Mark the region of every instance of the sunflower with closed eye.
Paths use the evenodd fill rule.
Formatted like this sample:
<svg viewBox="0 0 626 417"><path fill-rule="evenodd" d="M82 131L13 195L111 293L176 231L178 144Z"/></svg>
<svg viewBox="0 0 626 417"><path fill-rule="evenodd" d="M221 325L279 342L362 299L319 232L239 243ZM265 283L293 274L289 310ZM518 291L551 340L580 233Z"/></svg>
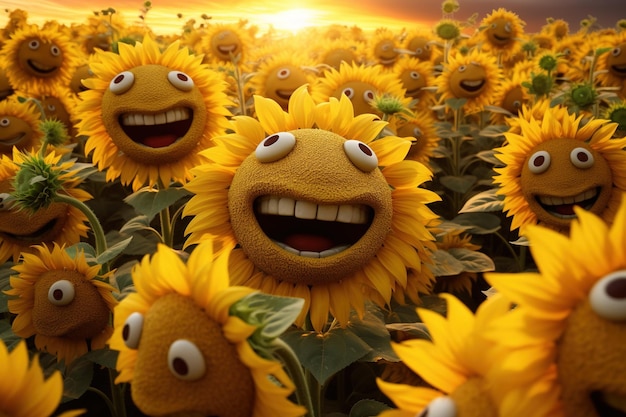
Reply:
<svg viewBox="0 0 626 417"><path fill-rule="evenodd" d="M199 153L211 145L211 137L225 132L230 111L226 107L232 104L226 94L226 84L221 75L201 63L203 57L191 54L186 48L179 48L179 42L172 42L162 53L156 42L147 35L142 42L131 45L119 43L119 54L97 50L88 65L93 75L82 82L89 89L81 93L76 113L81 118L77 124L78 134L87 136L85 151L101 171L106 171L106 180L111 181L119 178L124 185L132 184L134 191L145 185L152 186L160 183L167 187L172 182L185 182L191 178L189 169L206 161Z"/></svg>
<svg viewBox="0 0 626 417"><path fill-rule="evenodd" d="M423 164L404 159L410 146L410 141L393 136L376 139L386 123L371 114L354 115L351 101L345 96L315 105L304 85L291 96L288 114L273 100L255 96L257 118L235 116L232 129L234 133L215 138L216 146L203 152L212 162L192 169L196 177L184 187L194 194L185 207L184 215L193 217L187 227L187 246L200 242L208 235L216 236L226 250L233 250L231 279L234 284L250 286L271 294L305 298L305 307L296 324L303 325L305 316L309 312L313 328L321 333L331 314L342 325L346 325L352 308L363 314L365 300L369 299L381 305L388 303L393 296L403 302L405 295L417 302L418 293L429 292L433 282L432 272L426 267L434 242L426 225L437 217L426 205L440 198L432 192L419 186L433 175Z"/></svg>
<svg viewBox="0 0 626 417"><path fill-rule="evenodd" d="M610 222L615 214L622 192L626 190L626 138L611 138L618 125L603 119L592 119L583 124L583 116L577 116L557 107L553 108L548 107L541 120L537 120L530 110L528 116L516 119L520 133L505 132L506 144L496 150L495 156L505 165L495 168L494 182L499 186L497 193L504 196L504 209L512 219L511 230L518 229L523 235L525 226L538 223L566 233L576 215L574 208L578 206L590 211Z"/></svg>
<svg viewBox="0 0 626 417"><path fill-rule="evenodd" d="M67 364L89 351L103 348L114 330L109 323L113 309L117 302L112 293L115 289L106 282L107 275L99 275L100 264L90 265L82 251L72 257L64 248L55 243L51 249L44 245L34 246L33 253L23 253L21 262L11 268L19 273L10 278L11 289L4 292L11 297L8 301L9 311L17 315L12 324L12 329L15 334L24 338L34 336L35 345L39 350L51 353Z"/></svg>

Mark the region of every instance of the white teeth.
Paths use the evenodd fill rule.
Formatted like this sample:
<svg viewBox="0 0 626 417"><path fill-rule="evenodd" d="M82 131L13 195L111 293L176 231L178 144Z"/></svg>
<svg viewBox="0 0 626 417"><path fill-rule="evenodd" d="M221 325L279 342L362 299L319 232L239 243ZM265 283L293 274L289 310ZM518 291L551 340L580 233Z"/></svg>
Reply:
<svg viewBox="0 0 626 417"><path fill-rule="evenodd" d="M544 196L540 196L539 199L542 204L549 206L561 205L578 203L586 200L594 198L597 194L596 189L591 189L586 191L575 196L569 197Z"/></svg>
<svg viewBox="0 0 626 417"><path fill-rule="evenodd" d="M290 198L269 196L266 196L261 198L256 209L262 214L288 216L294 216L301 219L328 221L335 221L344 223L359 224L365 224L368 220L368 208L364 205L320 205L307 201L295 200Z"/></svg>
<svg viewBox="0 0 626 417"><path fill-rule="evenodd" d="M321 252L305 251L299 251L285 244L285 243L273 240L274 243L282 248L282 249L295 255L306 257L315 258L323 258L331 256L339 253L349 248L351 245L343 245L337 246L327 250Z"/></svg>
<svg viewBox="0 0 626 417"><path fill-rule="evenodd" d="M122 116L122 124L126 126L158 125L187 119L191 116L189 110L185 108L177 108L161 113L155 114L133 113L127 113Z"/></svg>
<svg viewBox="0 0 626 417"><path fill-rule="evenodd" d="M462 83L467 86L472 87L479 87L483 82L483 80L479 80L473 81L464 80Z"/></svg>

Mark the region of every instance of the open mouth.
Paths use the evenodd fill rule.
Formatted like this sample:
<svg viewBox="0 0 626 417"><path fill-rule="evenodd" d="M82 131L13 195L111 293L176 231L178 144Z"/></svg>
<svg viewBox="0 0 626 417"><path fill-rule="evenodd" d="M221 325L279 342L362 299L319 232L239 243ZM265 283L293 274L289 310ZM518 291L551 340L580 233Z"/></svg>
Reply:
<svg viewBox="0 0 626 417"><path fill-rule="evenodd" d="M12 239L16 241L28 243L28 242L35 243L40 243L45 240L47 240L42 238L48 233L54 229L57 224L57 219L55 218L46 223L41 227L34 231L28 234L16 234L4 231L0 233L2 235L8 238Z"/></svg>
<svg viewBox="0 0 626 417"><path fill-rule="evenodd" d="M0 138L0 145L8 146L12 146L17 144L20 143L26 134L22 132L10 138Z"/></svg>
<svg viewBox="0 0 626 417"><path fill-rule="evenodd" d="M391 57L393 58L379 58L379 62L383 65L390 65L395 63L396 59L396 57Z"/></svg>
<svg viewBox="0 0 626 417"><path fill-rule="evenodd" d="M497 35L498 34L493 34L493 37L497 40L501 42L504 42L509 41L510 38L509 37L505 37Z"/></svg>
<svg viewBox="0 0 626 417"><path fill-rule="evenodd" d="M600 192L600 188L595 188L586 191L575 196L569 197L541 196L537 196L536 198L539 203L547 212L556 217L564 219L571 219L576 217L574 210L574 206L579 206L586 210L590 210L596 202Z"/></svg>
<svg viewBox="0 0 626 417"><path fill-rule="evenodd" d="M56 66L46 66L33 60L27 60L27 62L30 68L36 72L40 73L47 74L54 72L57 68Z"/></svg>
<svg viewBox="0 0 626 417"><path fill-rule="evenodd" d="M617 73L625 77L626 77L626 65L613 65L609 68L611 68L612 72Z"/></svg>
<svg viewBox="0 0 626 417"><path fill-rule="evenodd" d="M230 53L235 53L235 52L237 48L237 44L231 44L229 45L218 45L217 48L219 52L224 54L227 55Z"/></svg>
<svg viewBox="0 0 626 417"><path fill-rule="evenodd" d="M124 113L119 118L119 122L123 130L128 137L135 142L148 147L155 148L168 147L185 136L192 124L193 118L193 111L189 108L181 107L176 108L160 113Z"/></svg>
<svg viewBox="0 0 626 417"><path fill-rule="evenodd" d="M314 258L323 258L340 253L353 245L366 233L372 223L373 215L373 209L365 204L321 205L308 201L276 196L261 196L254 202L255 214L260 227L267 236L276 244L286 251L296 255Z"/></svg>
<svg viewBox="0 0 626 417"><path fill-rule="evenodd" d="M469 80L465 80L460 82L460 86L465 90L469 92L476 92L480 90L483 86L485 83L485 79L480 79L482 80L475 80L471 81Z"/></svg>
<svg viewBox="0 0 626 417"><path fill-rule="evenodd" d="M295 90L286 90L282 89L284 90L276 90L275 92L277 96L285 100L289 100L294 91Z"/></svg>
<svg viewBox="0 0 626 417"><path fill-rule="evenodd" d="M601 392L602 391L595 391L590 394L591 400L598 415L602 417L626 417L626 397L614 394Z"/></svg>

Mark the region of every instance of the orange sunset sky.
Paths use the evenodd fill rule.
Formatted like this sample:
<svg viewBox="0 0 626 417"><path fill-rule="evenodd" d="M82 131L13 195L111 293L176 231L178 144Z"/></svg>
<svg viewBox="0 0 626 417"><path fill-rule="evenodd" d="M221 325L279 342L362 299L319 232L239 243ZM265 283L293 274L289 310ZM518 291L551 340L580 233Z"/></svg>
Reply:
<svg viewBox="0 0 626 417"><path fill-rule="evenodd" d="M202 13L212 17L212 22L234 23L244 18L264 31L272 25L275 29L295 31L299 28L332 24L355 25L367 30L383 27L395 29L410 28L416 25L430 26L442 17L441 0L224 0L217 1L196 0L153 0L151 9L146 16L145 22L156 32L162 34L178 34L187 20L194 19L200 24ZM463 21L476 12L479 20L494 10L501 7L518 14L526 23L526 31L530 33L538 31L545 22L547 17L566 20L572 30L576 30L581 20L593 15L601 27L614 27L618 20L626 17L626 8L623 0L458 0L460 8L454 18ZM144 0L34 0L27 2L23 0L1 0L0 28L8 23L8 11L19 9L27 11L30 23L41 24L48 20L55 20L65 24L82 23L96 11L113 7L128 25L140 22L138 17Z"/></svg>

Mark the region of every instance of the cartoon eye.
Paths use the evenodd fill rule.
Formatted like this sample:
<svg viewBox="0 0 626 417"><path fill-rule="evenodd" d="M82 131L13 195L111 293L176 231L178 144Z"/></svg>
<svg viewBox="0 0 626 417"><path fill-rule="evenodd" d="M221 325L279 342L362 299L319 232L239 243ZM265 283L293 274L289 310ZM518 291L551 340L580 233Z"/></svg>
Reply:
<svg viewBox="0 0 626 417"><path fill-rule="evenodd" d="M347 140L344 144L344 150L350 160L356 167L365 172L370 172L378 166L378 160L376 155L370 147L361 141L355 140Z"/></svg>
<svg viewBox="0 0 626 417"><path fill-rule="evenodd" d="M391 49L391 45L387 44L386 44L382 46L382 50L385 51L389 51Z"/></svg>
<svg viewBox="0 0 626 417"><path fill-rule="evenodd" d="M351 99L355 96L353 95L355 94L353 89L349 87L346 87L342 92L342 94L346 95L349 99Z"/></svg>
<svg viewBox="0 0 626 417"><path fill-rule="evenodd" d="M52 45L50 48L50 53L54 56L59 56L61 53L61 51L59 47L55 45Z"/></svg>
<svg viewBox="0 0 626 417"><path fill-rule="evenodd" d="M420 76L419 72L415 71L411 71L409 75L412 79L417 80L421 77Z"/></svg>
<svg viewBox="0 0 626 417"><path fill-rule="evenodd" d="M228 31L222 31L224 32L220 32L217 36L217 37L219 40L223 40L229 33Z"/></svg>
<svg viewBox="0 0 626 417"><path fill-rule="evenodd" d="M374 100L375 96L374 92L371 90L366 90L363 94L363 99L367 102Z"/></svg>
<svg viewBox="0 0 626 417"><path fill-rule="evenodd" d="M124 93L130 89L134 82L134 74L129 71L124 71L115 76L110 83L109 87L111 92L118 95Z"/></svg>
<svg viewBox="0 0 626 417"><path fill-rule="evenodd" d="M413 134L415 138L421 138L423 134L422 130L418 127L415 127L413 130Z"/></svg>
<svg viewBox="0 0 626 417"><path fill-rule="evenodd" d="M512 26L510 22L507 22L504 27L504 30L508 33L510 33L512 30Z"/></svg>
<svg viewBox="0 0 626 417"><path fill-rule="evenodd" d="M32 40L28 43L28 47L33 50L35 50L39 48L40 44L41 43L37 40Z"/></svg>
<svg viewBox="0 0 626 417"><path fill-rule="evenodd" d="M282 68L284 69L280 69L277 73L277 77L280 79L285 79L289 77L290 75L290 70L287 68Z"/></svg>
<svg viewBox="0 0 626 417"><path fill-rule="evenodd" d="M517 100L515 100L512 104L514 108L520 109L518 108L520 108L522 104L521 101Z"/></svg>
<svg viewBox="0 0 626 417"><path fill-rule="evenodd" d="M568 48L563 48L565 49L561 52L566 56L572 55L571 54L571 50Z"/></svg>
<svg viewBox="0 0 626 417"><path fill-rule="evenodd" d="M48 111L51 112L55 112L56 110L56 106L53 104L49 104L46 106Z"/></svg>
<svg viewBox="0 0 626 417"><path fill-rule="evenodd" d="M626 270L622 269L614 272L605 276L596 283L592 288L589 295L589 301L592 308L598 315L606 319L620 321L626 320Z"/></svg>
<svg viewBox="0 0 626 417"><path fill-rule="evenodd" d="M7 118L2 118L4 119L0 119L0 127L8 127L10 124L10 120Z"/></svg>
<svg viewBox="0 0 626 417"><path fill-rule="evenodd" d="M573 165L579 168L585 169L593 166L594 162L594 158L590 151L586 149L581 147L577 147L571 151L570 155L570 159Z"/></svg>
<svg viewBox="0 0 626 417"><path fill-rule="evenodd" d="M13 200L12 196L8 193L0 193L0 211L8 211L12 208L13 204Z"/></svg>
<svg viewBox="0 0 626 417"><path fill-rule="evenodd" d="M139 345L140 340L143 329L144 317L140 312L134 312L129 315L124 324L122 331L122 338L126 346L131 349L137 349Z"/></svg>
<svg viewBox="0 0 626 417"><path fill-rule="evenodd" d="M53 304L57 306L63 306L67 305L72 302L75 296L75 290L74 286L70 281L66 280L61 280L54 282L50 287L48 291L48 300Z"/></svg>
<svg viewBox="0 0 626 417"><path fill-rule="evenodd" d="M447 396L444 396L433 399L426 408L415 417L455 417L457 414L456 403L455 405L454 400Z"/></svg>
<svg viewBox="0 0 626 417"><path fill-rule="evenodd" d="M287 155L292 150L296 143L296 139L294 135L288 132L280 132L265 138L257 147L255 151L255 155L259 162L265 163L277 161Z"/></svg>
<svg viewBox="0 0 626 417"><path fill-rule="evenodd" d="M423 54L423 52L424 52L422 48L416 48L415 51L416 54L419 55Z"/></svg>
<svg viewBox="0 0 626 417"><path fill-rule="evenodd" d="M182 72L178 71L170 71L167 76L168 80L172 85L180 90L185 91L189 91L193 89L194 83L192 79L186 74Z"/></svg>
<svg viewBox="0 0 626 417"><path fill-rule="evenodd" d="M545 171L549 168L551 161L550 154L546 151L538 151L533 154L530 158L528 162L528 167L531 172L537 174L543 173Z"/></svg>
<svg viewBox="0 0 626 417"><path fill-rule="evenodd" d="M497 24L496 23L492 23L491 26L492 29L496 29L497 28Z"/></svg>
<svg viewBox="0 0 626 417"><path fill-rule="evenodd" d="M619 56L621 53L621 48L617 47L613 49L612 48L611 54L615 57Z"/></svg>
<svg viewBox="0 0 626 417"><path fill-rule="evenodd" d="M205 374L206 366L203 354L195 344L185 339L179 339L171 344L168 353L168 366L173 375L182 380L193 381L199 379Z"/></svg>
<svg viewBox="0 0 626 417"><path fill-rule="evenodd" d="M462 65L458 67L457 71L460 72L464 72L467 68L467 66L466 65Z"/></svg>

